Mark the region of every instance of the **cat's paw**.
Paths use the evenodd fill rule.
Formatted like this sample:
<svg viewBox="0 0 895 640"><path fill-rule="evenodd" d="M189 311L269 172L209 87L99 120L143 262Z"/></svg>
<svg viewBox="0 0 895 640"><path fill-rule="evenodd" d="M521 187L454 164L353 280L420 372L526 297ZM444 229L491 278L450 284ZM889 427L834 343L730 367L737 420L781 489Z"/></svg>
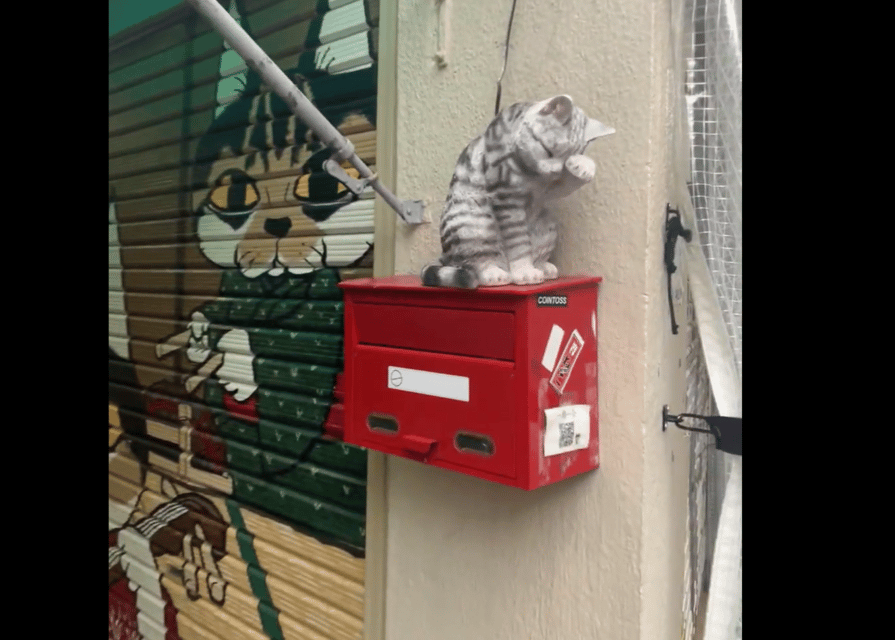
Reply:
<svg viewBox="0 0 895 640"><path fill-rule="evenodd" d="M511 275L513 283L518 285L533 284L537 284L543 282L545 278L545 272L531 265L525 265L511 269Z"/></svg>
<svg viewBox="0 0 895 640"><path fill-rule="evenodd" d="M488 266L480 274L480 282L481 286L500 286L509 284L511 280L510 275L507 271L495 265Z"/></svg>
<svg viewBox="0 0 895 640"><path fill-rule="evenodd" d="M538 170L543 175L556 177L563 171L563 161L558 158L550 158L546 159L538 160Z"/></svg>
<svg viewBox="0 0 895 640"><path fill-rule="evenodd" d="M215 372L224 389L233 394L237 402L243 402L256 392L258 387L254 377L254 358L248 333L242 329L233 329L223 334L217 345L218 351L223 353L223 365Z"/></svg>
<svg viewBox="0 0 895 640"><path fill-rule="evenodd" d="M590 182L595 176L595 162L590 158L583 155L572 155L565 161L565 166L569 173L578 179L584 182Z"/></svg>
<svg viewBox="0 0 895 640"><path fill-rule="evenodd" d="M197 310L192 315L188 326L190 333L186 351L187 358L192 362L197 363L205 362L211 355L209 336L209 319Z"/></svg>
<svg viewBox="0 0 895 640"><path fill-rule="evenodd" d="M545 262L537 265L537 267L543 271L544 277L545 280L549 280L554 279L558 277L558 270L556 266L549 262Z"/></svg>

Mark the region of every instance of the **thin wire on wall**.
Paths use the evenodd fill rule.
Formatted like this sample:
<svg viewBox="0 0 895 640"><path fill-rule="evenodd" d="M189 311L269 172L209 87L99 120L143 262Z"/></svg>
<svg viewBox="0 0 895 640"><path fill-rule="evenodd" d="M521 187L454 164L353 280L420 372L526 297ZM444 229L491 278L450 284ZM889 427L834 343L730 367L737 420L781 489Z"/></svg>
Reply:
<svg viewBox="0 0 895 640"><path fill-rule="evenodd" d="M500 75L497 82L497 89L494 114L496 115L500 112L501 93L502 89L501 84L506 68L507 64L509 44L513 22L516 6L516 0L513 0L507 29L507 33L504 45L504 53L503 64Z"/></svg>

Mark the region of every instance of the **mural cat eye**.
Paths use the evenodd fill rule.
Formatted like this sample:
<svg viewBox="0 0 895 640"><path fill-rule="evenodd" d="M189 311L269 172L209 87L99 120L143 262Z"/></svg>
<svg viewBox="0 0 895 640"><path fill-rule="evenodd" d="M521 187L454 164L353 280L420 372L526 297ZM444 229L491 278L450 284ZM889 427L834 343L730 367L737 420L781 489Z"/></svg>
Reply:
<svg viewBox="0 0 895 640"><path fill-rule="evenodd" d="M209 206L221 219L226 221L231 217L240 217L237 227L243 222L245 217L256 207L260 200L260 196L254 180L246 173L238 169L231 169L223 173L216 181L216 186L210 191L207 200Z"/></svg>

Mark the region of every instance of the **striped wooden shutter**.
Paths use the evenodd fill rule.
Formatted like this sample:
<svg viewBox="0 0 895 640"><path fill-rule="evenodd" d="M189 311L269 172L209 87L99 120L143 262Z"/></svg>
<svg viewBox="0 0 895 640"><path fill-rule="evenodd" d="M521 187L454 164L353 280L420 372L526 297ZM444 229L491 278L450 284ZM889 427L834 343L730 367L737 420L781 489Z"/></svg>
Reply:
<svg viewBox="0 0 895 640"><path fill-rule="evenodd" d="M110 38L109 367L109 593L110 639L297 638L355 640L363 636L366 451L325 437L341 430L342 304L338 280L373 274L373 192L357 197L321 169L328 152L190 7L181 5ZM375 169L377 0L220 0L257 42L354 145L361 158Z"/></svg>

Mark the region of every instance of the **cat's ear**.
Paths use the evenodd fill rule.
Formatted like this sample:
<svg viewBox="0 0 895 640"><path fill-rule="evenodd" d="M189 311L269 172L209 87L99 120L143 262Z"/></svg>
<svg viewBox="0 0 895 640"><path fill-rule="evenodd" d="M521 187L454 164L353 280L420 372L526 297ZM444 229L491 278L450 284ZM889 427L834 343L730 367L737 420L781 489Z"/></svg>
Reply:
<svg viewBox="0 0 895 640"><path fill-rule="evenodd" d="M228 104L238 99L246 90L249 69L242 57L225 42L219 60L219 71L216 92L217 105L215 111L216 118L222 114ZM245 20L240 13L240 9L236 0L230 0L228 13L242 28L251 33ZM239 70L234 72L234 68Z"/></svg>
<svg viewBox="0 0 895 640"><path fill-rule="evenodd" d="M615 129L594 119L589 119L585 128L585 139L588 143L597 138L615 133Z"/></svg>
<svg viewBox="0 0 895 640"><path fill-rule="evenodd" d="M544 102L544 106L540 109L540 115L553 115L560 123L564 124L568 122L572 114L574 106L571 98L567 95L558 95Z"/></svg>

